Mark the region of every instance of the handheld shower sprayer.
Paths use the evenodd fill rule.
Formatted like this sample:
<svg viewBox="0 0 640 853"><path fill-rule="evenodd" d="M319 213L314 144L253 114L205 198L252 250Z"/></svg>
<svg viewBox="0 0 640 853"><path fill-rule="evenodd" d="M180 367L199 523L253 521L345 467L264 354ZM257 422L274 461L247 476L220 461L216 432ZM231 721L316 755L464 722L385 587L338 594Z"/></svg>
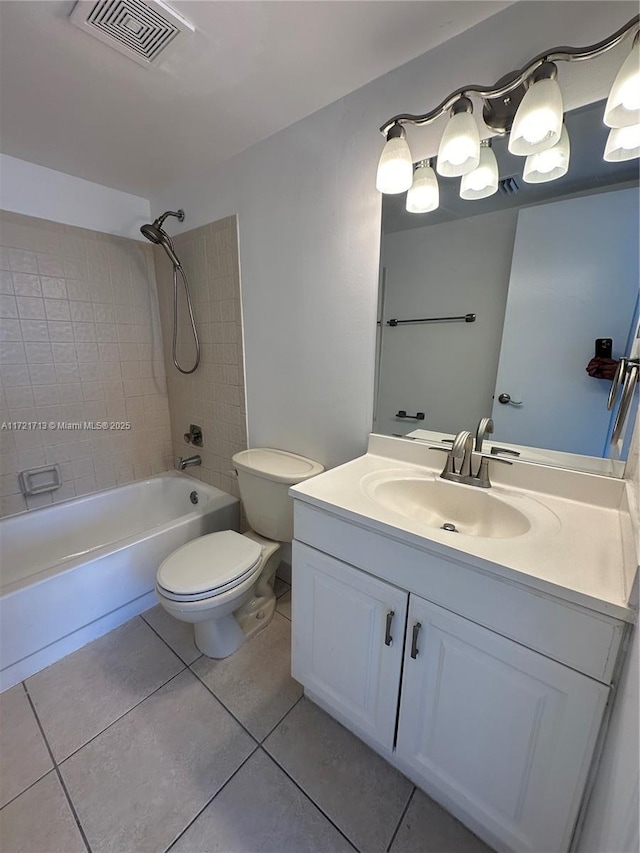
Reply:
<svg viewBox="0 0 640 853"><path fill-rule="evenodd" d="M167 211L150 223L142 225L140 230L144 237L156 245L161 245L173 265L173 306L174 310L173 325L173 345L172 352L174 365L182 374L192 374L197 368L200 361L200 346L194 319L192 306L187 276L177 255L172 241L162 226L166 218L170 216L176 217L181 223L185 218L184 210L180 209L176 211ZM184 283L186 301L196 350L196 357L194 365L191 369L185 369L180 366L177 356L178 300L178 292L177 283L178 271L181 275Z"/></svg>
<svg viewBox="0 0 640 853"><path fill-rule="evenodd" d="M157 245L161 245L174 265L181 268L181 264L176 254L170 237L164 230L162 226L166 218L170 216L175 216L181 223L184 219L184 211L181 209L177 211L167 211L159 217L155 219L153 223L149 224L144 224L140 229L141 233L151 242Z"/></svg>

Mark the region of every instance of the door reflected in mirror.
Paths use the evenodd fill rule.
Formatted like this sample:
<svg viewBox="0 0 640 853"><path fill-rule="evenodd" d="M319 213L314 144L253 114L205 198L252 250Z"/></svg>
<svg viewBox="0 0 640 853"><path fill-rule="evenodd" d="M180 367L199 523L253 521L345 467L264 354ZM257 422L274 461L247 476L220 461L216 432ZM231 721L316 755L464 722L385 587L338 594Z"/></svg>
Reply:
<svg viewBox="0 0 640 853"><path fill-rule="evenodd" d="M492 141L500 172L499 192L485 199L464 200L459 197L460 179L440 179L440 208L424 215L405 211L406 195L384 196L378 326L374 432L439 441L465 429L474 432L480 417L491 416L495 427L488 443L518 451L522 459L584 470L621 474L637 407L637 396L620 443L610 444L616 409L608 411L609 370L598 370L605 378L590 375L586 368L595 356L613 359L636 354L638 321L638 160L608 163L602 158L607 136L600 103L567 114L566 123L571 140L571 161L568 173L558 180L532 184L522 181L523 159L509 154L505 138Z"/></svg>

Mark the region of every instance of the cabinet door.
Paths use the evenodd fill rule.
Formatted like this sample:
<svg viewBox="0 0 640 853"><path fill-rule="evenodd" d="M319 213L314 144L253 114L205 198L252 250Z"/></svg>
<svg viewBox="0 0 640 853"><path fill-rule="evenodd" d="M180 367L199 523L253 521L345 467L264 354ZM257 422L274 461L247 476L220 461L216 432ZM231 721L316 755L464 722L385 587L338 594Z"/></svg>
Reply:
<svg viewBox="0 0 640 853"><path fill-rule="evenodd" d="M606 686L413 595L410 600L397 748L398 755L423 777L426 788L462 817L469 816L472 829L488 829L487 840L498 839L507 850L557 853L568 848L608 693Z"/></svg>
<svg viewBox="0 0 640 853"><path fill-rule="evenodd" d="M388 750L392 750L396 720L408 594L363 572L300 543L293 542L292 585L293 607L292 674L312 693L347 725L351 724L356 732L375 741Z"/></svg>

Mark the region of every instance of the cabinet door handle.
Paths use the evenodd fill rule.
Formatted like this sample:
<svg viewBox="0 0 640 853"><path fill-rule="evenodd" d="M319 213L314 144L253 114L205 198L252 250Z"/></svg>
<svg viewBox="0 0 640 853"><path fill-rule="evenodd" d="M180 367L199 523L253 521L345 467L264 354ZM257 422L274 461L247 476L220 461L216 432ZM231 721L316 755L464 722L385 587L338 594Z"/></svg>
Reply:
<svg viewBox="0 0 640 853"><path fill-rule="evenodd" d="M384 640L386 646L391 646L393 642L393 639L391 635L391 629L392 623L394 616L394 610L387 611L386 619L385 636L385 642Z"/></svg>
<svg viewBox="0 0 640 853"><path fill-rule="evenodd" d="M412 659L416 659L419 653L417 646L418 637L421 626L421 622L416 622L413 627L412 632L412 639L411 650L410 654Z"/></svg>

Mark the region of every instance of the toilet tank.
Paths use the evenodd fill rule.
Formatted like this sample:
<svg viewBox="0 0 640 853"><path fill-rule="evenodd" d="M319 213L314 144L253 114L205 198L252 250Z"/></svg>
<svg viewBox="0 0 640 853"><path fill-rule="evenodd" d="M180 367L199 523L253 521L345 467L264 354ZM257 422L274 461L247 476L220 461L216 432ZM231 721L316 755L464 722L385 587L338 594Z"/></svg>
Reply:
<svg viewBox="0 0 640 853"><path fill-rule="evenodd" d="M320 464L299 455L276 449L258 448L240 451L233 456L233 462L237 471L240 494L248 521L252 529L257 533L272 540L286 542L291 541L293 537L293 502L287 493L290 487L322 472L325 468Z"/></svg>

